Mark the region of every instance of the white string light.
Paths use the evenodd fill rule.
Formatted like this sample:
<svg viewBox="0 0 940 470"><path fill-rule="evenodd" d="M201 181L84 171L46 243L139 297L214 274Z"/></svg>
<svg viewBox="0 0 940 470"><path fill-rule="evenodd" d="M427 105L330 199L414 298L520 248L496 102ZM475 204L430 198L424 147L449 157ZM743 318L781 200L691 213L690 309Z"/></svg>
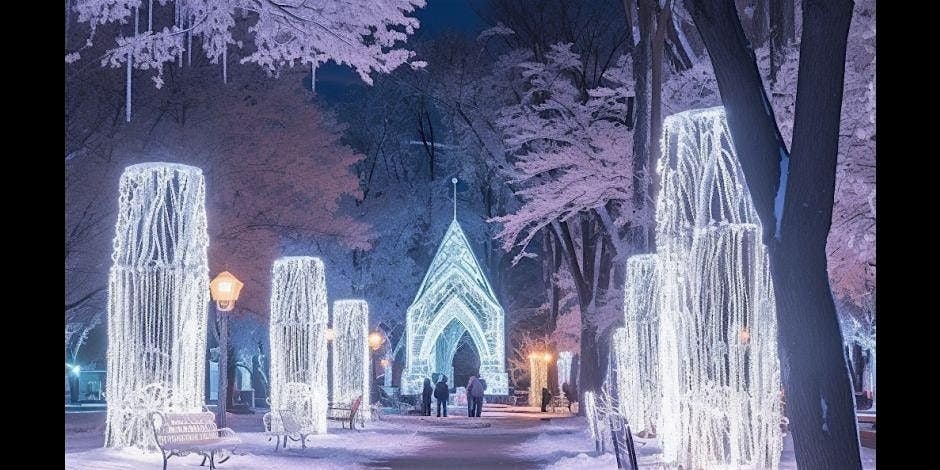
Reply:
<svg viewBox="0 0 940 470"><path fill-rule="evenodd" d="M333 354L332 381L333 391L332 396L334 402L349 404L358 397L363 398L358 412L364 420L370 419L370 409L368 405L370 398L370 348L368 342L368 303L363 300L336 300L333 307L333 329L335 333L333 344Z"/></svg>
<svg viewBox="0 0 940 470"><path fill-rule="evenodd" d="M324 264L318 257L295 256L278 258L274 263L272 285L270 323L270 341L271 355L270 366L271 410L291 409L304 426L316 433L325 433L327 429L326 417L327 405L327 354L326 333L328 322L327 295ZM279 420L274 420L272 426L280 426Z"/></svg>
<svg viewBox="0 0 940 470"><path fill-rule="evenodd" d="M624 302L625 327L615 330L614 340L619 396L620 411L630 424L632 429L655 434L661 403L661 380L659 376L658 319L659 301L658 280L656 267L657 257L654 253L629 257L627 263Z"/></svg>
<svg viewBox="0 0 940 470"><path fill-rule="evenodd" d="M734 150L723 107L679 113L664 120L663 151L658 167L664 181L657 205L657 235L661 296L658 347L663 396L658 429L666 465L688 468L774 468L778 467L782 443L780 428L780 377L776 338L776 319L767 252L760 239L761 230Z"/></svg>
<svg viewBox="0 0 940 470"><path fill-rule="evenodd" d="M573 357L573 353L569 351L560 351L557 362L558 376L558 380L560 391L562 390L564 383L569 383L570 387L572 361Z"/></svg>
<svg viewBox="0 0 940 470"><path fill-rule="evenodd" d="M542 389L548 387L548 380L547 375L550 356L546 356L547 353L532 353L528 356L529 362L530 384L530 389L528 397L528 402L529 406L541 406L541 399Z"/></svg>
<svg viewBox="0 0 940 470"><path fill-rule="evenodd" d="M209 298L207 253L208 241L205 207L205 187L202 172L198 167L158 162L134 165L126 168L120 179L118 211L108 288L108 361L106 385L107 407L105 446L119 448L131 446L154 448L153 435L147 414L151 411L174 412L198 412L204 404L207 312Z"/></svg>
<svg viewBox="0 0 940 470"><path fill-rule="evenodd" d="M402 395L421 394L424 379L431 377L431 373L449 371L458 343L464 332L468 332L480 357L480 375L487 383L487 394L508 395L508 375L505 370L504 331L504 312L477 262L469 243L458 222L453 220L406 315L406 364L401 378ZM449 384L454 385L449 375Z"/></svg>

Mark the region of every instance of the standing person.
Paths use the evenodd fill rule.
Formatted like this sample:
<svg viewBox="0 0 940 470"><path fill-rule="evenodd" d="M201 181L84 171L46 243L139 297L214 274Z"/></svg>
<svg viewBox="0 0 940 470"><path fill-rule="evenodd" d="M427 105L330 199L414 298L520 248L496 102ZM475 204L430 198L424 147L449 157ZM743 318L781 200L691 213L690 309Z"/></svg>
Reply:
<svg viewBox="0 0 940 470"><path fill-rule="evenodd" d="M437 417L441 417L441 411L443 407L443 416L447 418L447 402L449 398L449 388L447 384L447 379L446 375L442 375L440 380L436 385L434 391L434 396L437 401Z"/></svg>
<svg viewBox="0 0 940 470"><path fill-rule="evenodd" d="M571 388L569 384L566 381L563 385L562 389L565 398L567 402L568 411L571 412L571 405L573 401L573 396Z"/></svg>
<svg viewBox="0 0 940 470"><path fill-rule="evenodd" d="M541 405L541 412L547 412L547 407L551 402L552 396L548 388L542 388Z"/></svg>
<svg viewBox="0 0 940 470"><path fill-rule="evenodd" d="M475 412L473 396L473 391L475 386L479 386L476 376L471 376L469 380L467 385L466 392L468 411L468 417L475 417Z"/></svg>
<svg viewBox="0 0 940 470"><path fill-rule="evenodd" d="M486 388L486 384L484 380L473 377L471 382L472 388L468 387L468 396L470 403L472 403L471 412L471 416L477 417L481 416L484 395Z"/></svg>
<svg viewBox="0 0 940 470"><path fill-rule="evenodd" d="M429 378L425 378L423 386L422 397L422 411L425 416L431 416L431 400L433 392L433 388L431 384L431 380Z"/></svg>

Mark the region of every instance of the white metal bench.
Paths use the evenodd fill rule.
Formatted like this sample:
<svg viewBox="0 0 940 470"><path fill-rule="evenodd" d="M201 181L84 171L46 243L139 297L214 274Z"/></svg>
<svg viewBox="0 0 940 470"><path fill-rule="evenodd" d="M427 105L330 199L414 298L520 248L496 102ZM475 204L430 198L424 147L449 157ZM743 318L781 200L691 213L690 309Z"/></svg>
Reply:
<svg viewBox="0 0 940 470"><path fill-rule="evenodd" d="M279 408L265 414L262 418L266 435L270 437L276 437L277 441L274 449L276 453L283 441L283 447L287 448L288 439L302 442L302 448L306 448L305 443L306 437L317 433L311 418L314 404L311 390L308 384L296 382L288 382L285 386L281 396L282 402L278 404Z"/></svg>
<svg viewBox="0 0 940 470"><path fill-rule="evenodd" d="M210 469L215 469L215 463L223 463L229 459L241 441L230 428L217 428L214 414L210 412L182 413L167 413L155 411L148 414L153 430L156 443L163 455L163 469L166 470L168 459L173 456L183 456L193 453L203 456L202 467L208 458ZM223 457L216 461L217 456Z"/></svg>

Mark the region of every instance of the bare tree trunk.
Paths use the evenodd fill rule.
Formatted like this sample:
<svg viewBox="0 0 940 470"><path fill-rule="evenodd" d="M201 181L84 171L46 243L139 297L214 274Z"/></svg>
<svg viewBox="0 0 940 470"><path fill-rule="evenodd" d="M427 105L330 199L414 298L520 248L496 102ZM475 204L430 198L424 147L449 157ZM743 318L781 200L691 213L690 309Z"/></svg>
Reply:
<svg viewBox="0 0 940 470"><path fill-rule="evenodd" d="M652 42L652 56L650 112L649 156L646 161L648 170L646 194L651 196L656 193L658 184L657 179L653 177L653 166L649 163L660 156L660 136L662 132L662 101L664 48L667 31L672 23L671 16L672 0L666 0L665 6L658 12L656 30ZM647 231L647 249L655 247L655 208L646 212L650 215L646 221Z"/></svg>
<svg viewBox="0 0 940 470"><path fill-rule="evenodd" d="M711 57L723 101L726 106L729 124L753 202L763 224L763 240L769 248L775 287L781 353L789 358L789 379L784 384L797 464L800 468L861 469L852 386L843 349L843 342L828 281L825 246L831 222L847 37L853 3L847 0L805 0L792 158L783 144L752 53L749 48L732 1L685 0Z"/></svg>
<svg viewBox="0 0 940 470"><path fill-rule="evenodd" d="M633 203L638 210L642 210L646 203L646 181L649 161L650 115L649 82L648 78L650 69L651 41L651 33L653 18L653 12L650 4L652 0L637 0L638 11L637 22L639 33L639 41L633 49L633 71L635 83L635 97L634 154L634 182ZM635 239L634 244L645 245ZM645 236L641 233L639 239Z"/></svg>
<svg viewBox="0 0 940 470"><path fill-rule="evenodd" d="M793 0L769 0L769 12L770 30L769 34L770 46L770 76L772 84L776 82L777 74L785 59L786 48L793 42Z"/></svg>

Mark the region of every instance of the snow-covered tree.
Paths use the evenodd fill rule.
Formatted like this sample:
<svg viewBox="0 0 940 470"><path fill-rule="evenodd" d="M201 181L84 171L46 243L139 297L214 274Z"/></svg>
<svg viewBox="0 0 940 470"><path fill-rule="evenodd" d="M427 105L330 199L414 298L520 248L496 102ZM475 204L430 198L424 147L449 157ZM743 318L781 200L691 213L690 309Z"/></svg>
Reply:
<svg viewBox="0 0 940 470"><path fill-rule="evenodd" d="M165 65L191 59L194 43L201 44L203 55L223 67L223 81L226 77L229 49L245 49L240 62L257 64L272 73L299 64L314 68L329 60L352 67L366 83L372 83L371 72L388 73L413 58L414 53L400 46L419 26L419 21L408 14L425 5L425 0L350 0L338 1L286 0L70 0L66 5L67 11L77 12L77 21L88 25L89 33L83 47L67 52L66 62L80 61L82 51L94 44L101 27L116 25L113 45L99 59L102 66L126 69L127 119L130 120L130 104L132 69L154 71L153 80L158 88L163 86ZM422 67L424 62L414 61L413 66Z"/></svg>
<svg viewBox="0 0 940 470"><path fill-rule="evenodd" d="M342 199L361 197L359 181L352 167L363 157L339 142L345 127L305 99L299 73L284 74L280 79L268 81L257 71L240 75L230 87L203 87L212 66L186 69L194 75L172 74L166 92L152 90L142 96L139 116L129 126L110 119L111 105L96 109L94 101L86 101L73 118L89 124L103 119L112 124L102 127L91 140L97 143L66 162L67 180L67 208L99 192L101 211L117 206L116 196L109 197L107 188L116 188L117 176L126 165L146 161L171 161L202 167L206 180L210 243L209 259L211 273L229 270L246 283L236 307L262 315L267 312L271 263L291 240L305 236L336 240L347 248L369 249L372 238L369 226L348 215L341 206ZM93 250L76 257L76 266L107 264L108 250ZM93 279L106 280L107 270L69 273L68 284ZM101 221L106 244L114 224L113 211Z"/></svg>
<svg viewBox="0 0 940 470"><path fill-rule="evenodd" d="M507 151L516 157L511 183L518 185L516 193L522 200L522 206L514 213L495 218L504 227L499 235L507 252L521 247L514 260L527 256L525 248L539 231L555 221L564 221L581 212L602 209L611 200L626 201L630 198L633 181L629 159L632 146L632 136L626 125L628 100L632 95L629 78L622 67L613 69L608 76L618 80L617 86L589 89L585 100L571 73L583 67L580 56L571 50L572 44L555 44L546 55L546 62L524 61L517 65L526 86L519 104L503 109L498 124L503 131Z"/></svg>

